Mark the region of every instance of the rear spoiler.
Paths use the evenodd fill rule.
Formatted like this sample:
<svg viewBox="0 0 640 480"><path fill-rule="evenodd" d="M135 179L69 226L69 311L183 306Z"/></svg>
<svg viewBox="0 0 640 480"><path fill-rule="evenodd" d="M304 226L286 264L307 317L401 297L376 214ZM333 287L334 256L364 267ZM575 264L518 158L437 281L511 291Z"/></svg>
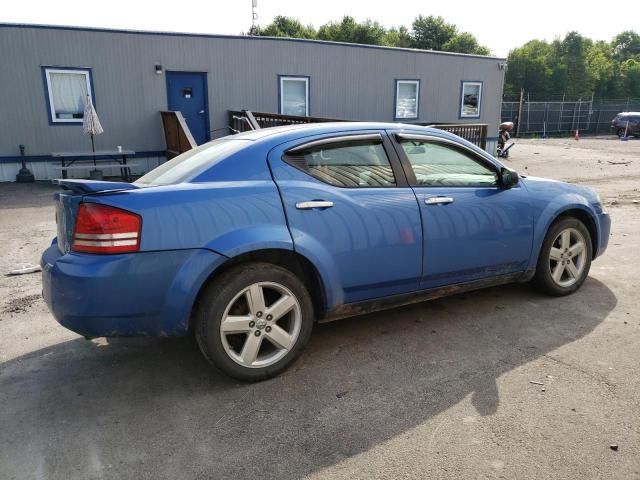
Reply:
<svg viewBox="0 0 640 480"><path fill-rule="evenodd" d="M77 194L88 194L131 190L141 188L131 183L123 182L116 182L92 180L72 179L54 179L51 183L58 185L65 190L69 190Z"/></svg>

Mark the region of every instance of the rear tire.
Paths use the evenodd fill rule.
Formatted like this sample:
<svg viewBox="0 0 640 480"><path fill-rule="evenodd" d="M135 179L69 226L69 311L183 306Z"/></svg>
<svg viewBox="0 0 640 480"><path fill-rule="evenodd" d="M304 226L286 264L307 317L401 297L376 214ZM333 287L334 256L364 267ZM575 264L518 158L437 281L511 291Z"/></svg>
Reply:
<svg viewBox="0 0 640 480"><path fill-rule="evenodd" d="M275 376L290 366L300 354L310 337L314 321L313 307L309 294L298 277L286 269L268 263L241 264L226 272L205 287L196 306L195 317L195 337L202 353L211 364L226 375L244 381L259 381Z"/></svg>
<svg viewBox="0 0 640 480"><path fill-rule="evenodd" d="M579 289L589 273L592 256L592 246L590 234L586 227L579 219L567 217L557 221L549 228L540 252L533 283L536 288L550 295L557 296L569 295Z"/></svg>

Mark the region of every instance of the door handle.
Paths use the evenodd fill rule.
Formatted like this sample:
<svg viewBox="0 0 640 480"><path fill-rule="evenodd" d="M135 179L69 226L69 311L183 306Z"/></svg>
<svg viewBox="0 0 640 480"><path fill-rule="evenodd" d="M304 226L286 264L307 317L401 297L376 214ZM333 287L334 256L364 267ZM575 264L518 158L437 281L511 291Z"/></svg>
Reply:
<svg viewBox="0 0 640 480"><path fill-rule="evenodd" d="M324 209L325 208L329 208L333 206L333 201L323 201L319 200L317 201L312 201L300 202L296 203L296 208L301 210L310 209L320 208Z"/></svg>
<svg viewBox="0 0 640 480"><path fill-rule="evenodd" d="M453 203L454 199L452 197L440 196L432 196L434 197L429 197L425 200L425 204L428 205L436 205Z"/></svg>

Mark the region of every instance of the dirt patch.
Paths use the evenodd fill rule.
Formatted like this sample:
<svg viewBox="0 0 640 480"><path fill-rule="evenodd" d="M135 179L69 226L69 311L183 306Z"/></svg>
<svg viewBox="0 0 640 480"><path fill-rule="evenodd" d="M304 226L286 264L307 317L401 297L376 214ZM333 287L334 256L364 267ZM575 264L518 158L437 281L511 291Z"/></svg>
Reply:
<svg viewBox="0 0 640 480"><path fill-rule="evenodd" d="M3 313L15 314L27 312L33 305L37 301L42 298L40 294L33 294L10 300L7 305L3 309Z"/></svg>

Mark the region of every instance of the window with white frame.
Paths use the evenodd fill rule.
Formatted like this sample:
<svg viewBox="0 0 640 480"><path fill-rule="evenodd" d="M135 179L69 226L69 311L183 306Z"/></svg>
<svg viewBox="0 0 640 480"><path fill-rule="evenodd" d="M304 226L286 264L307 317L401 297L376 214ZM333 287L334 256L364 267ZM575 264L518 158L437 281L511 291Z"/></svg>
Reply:
<svg viewBox="0 0 640 480"><path fill-rule="evenodd" d="M419 90L420 84L419 80L396 80L395 109L395 119L418 119L419 97Z"/></svg>
<svg viewBox="0 0 640 480"><path fill-rule="evenodd" d="M480 112L482 95L482 82L463 82L462 89L460 113L460 117L469 117L476 118L480 116Z"/></svg>
<svg viewBox="0 0 640 480"><path fill-rule="evenodd" d="M309 77L280 76L280 113L288 115L305 116L309 115Z"/></svg>
<svg viewBox="0 0 640 480"><path fill-rule="evenodd" d="M51 123L82 123L84 111L87 95L92 96L91 91L90 69L58 68L54 68L44 67L44 71L46 83L46 90Z"/></svg>

